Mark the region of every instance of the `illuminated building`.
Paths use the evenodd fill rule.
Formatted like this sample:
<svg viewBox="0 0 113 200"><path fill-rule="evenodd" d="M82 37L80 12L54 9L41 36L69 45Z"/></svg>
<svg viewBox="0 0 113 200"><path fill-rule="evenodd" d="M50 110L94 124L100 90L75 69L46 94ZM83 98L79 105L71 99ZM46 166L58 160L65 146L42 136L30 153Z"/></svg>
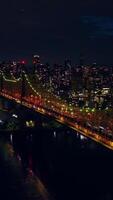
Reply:
<svg viewBox="0 0 113 200"><path fill-rule="evenodd" d="M39 65L40 67L40 56L38 55L33 55L33 61L32 59L33 63L33 69L34 67L33 72L35 72L38 68Z"/></svg>

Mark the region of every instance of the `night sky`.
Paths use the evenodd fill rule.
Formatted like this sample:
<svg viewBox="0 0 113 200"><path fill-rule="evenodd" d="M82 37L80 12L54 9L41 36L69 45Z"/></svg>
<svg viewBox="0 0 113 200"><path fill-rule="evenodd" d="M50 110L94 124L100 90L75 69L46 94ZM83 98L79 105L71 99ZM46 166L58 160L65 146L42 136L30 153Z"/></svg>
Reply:
<svg viewBox="0 0 113 200"><path fill-rule="evenodd" d="M78 63L80 53L84 55L84 62L92 62L96 60L98 63L107 64L113 64L113 15L112 11L113 9L113 5L112 1L107 1L107 4L101 1L98 2L89 0L78 1L50 0L9 0L11 1L5 0L0 2L0 60L6 59L13 58L21 59L19 58L30 58L34 54L39 54L44 62L46 61L53 62L63 62L65 58L70 58L73 62Z"/></svg>

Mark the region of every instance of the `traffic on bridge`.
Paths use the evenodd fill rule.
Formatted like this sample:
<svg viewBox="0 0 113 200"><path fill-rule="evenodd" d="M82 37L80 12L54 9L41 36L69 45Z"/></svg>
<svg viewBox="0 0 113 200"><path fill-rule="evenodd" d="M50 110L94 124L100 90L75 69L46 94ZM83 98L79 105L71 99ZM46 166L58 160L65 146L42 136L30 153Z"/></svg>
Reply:
<svg viewBox="0 0 113 200"><path fill-rule="evenodd" d="M41 83L40 84L40 79L36 70L33 74L27 72L23 70L22 71L18 77L15 76L13 72L11 72L11 71L7 73L1 70L0 73L0 95L12 100L16 101L16 102L36 111L46 115L48 115L54 118L58 121L70 127L83 135L84 135L92 139L113 150L113 141L112 126L112 122L113 120L106 120L104 116L98 112L97 114L93 108L91 111L87 109L86 112L82 112L78 107L73 106L65 100L56 95L51 91L49 89L45 89ZM102 121L106 122L106 127L105 129L102 125Z"/></svg>

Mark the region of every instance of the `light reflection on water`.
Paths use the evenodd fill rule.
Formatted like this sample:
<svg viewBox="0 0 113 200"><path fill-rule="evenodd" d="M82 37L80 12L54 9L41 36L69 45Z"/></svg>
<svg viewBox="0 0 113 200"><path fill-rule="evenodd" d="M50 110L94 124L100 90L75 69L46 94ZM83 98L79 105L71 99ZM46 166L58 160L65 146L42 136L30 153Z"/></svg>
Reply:
<svg viewBox="0 0 113 200"><path fill-rule="evenodd" d="M83 136L85 135L80 135L80 139L83 140L87 140L87 137Z"/></svg>
<svg viewBox="0 0 113 200"><path fill-rule="evenodd" d="M13 143L13 134L10 134L10 141L12 145Z"/></svg>
<svg viewBox="0 0 113 200"><path fill-rule="evenodd" d="M75 132L75 131L65 127L58 129L52 129L45 128L38 128L34 131L29 130L25 132L21 130L21 131L16 134L10 134L10 141L17 155L19 161L23 167L28 177L33 177L37 175L47 187L49 191L55 195L55 199L60 200L65 199L65 200L69 199L71 200L75 199L80 200L80 198L76 195L83 195L78 192L81 187L84 194L81 199L95 199L97 200L104 199L103 194L105 190L107 194L111 192L109 181L110 176L112 181L113 178L112 171L113 166L112 163L113 160L111 154L105 148L91 140L80 134ZM94 187L95 189L95 195L94 192Z"/></svg>
<svg viewBox="0 0 113 200"><path fill-rule="evenodd" d="M53 132L55 139L56 137L56 131Z"/></svg>

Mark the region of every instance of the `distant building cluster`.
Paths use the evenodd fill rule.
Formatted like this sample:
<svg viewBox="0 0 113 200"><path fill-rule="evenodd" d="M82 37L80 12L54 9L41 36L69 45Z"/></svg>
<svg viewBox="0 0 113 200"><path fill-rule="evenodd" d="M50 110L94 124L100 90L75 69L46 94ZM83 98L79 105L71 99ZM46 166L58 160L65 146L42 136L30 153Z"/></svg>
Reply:
<svg viewBox="0 0 113 200"><path fill-rule="evenodd" d="M79 63L81 64L76 66L72 65L71 61L67 59L64 63L63 65L57 64L51 65L47 63L46 64L42 64L40 60L40 56L38 55L34 55L32 59L32 66L28 66L25 62L24 60L19 62L14 61L12 62L10 61L6 63L7 62L2 62L0 65L1 70L6 72L11 71L17 76L20 74L22 70L26 70L28 74L29 72L34 74L35 73L42 87L51 92L55 95L57 96L76 107L85 108L90 107L88 108L104 109L108 109L113 106L113 67L103 66L99 66L95 63L89 66L90 65L83 65L83 63Z"/></svg>

